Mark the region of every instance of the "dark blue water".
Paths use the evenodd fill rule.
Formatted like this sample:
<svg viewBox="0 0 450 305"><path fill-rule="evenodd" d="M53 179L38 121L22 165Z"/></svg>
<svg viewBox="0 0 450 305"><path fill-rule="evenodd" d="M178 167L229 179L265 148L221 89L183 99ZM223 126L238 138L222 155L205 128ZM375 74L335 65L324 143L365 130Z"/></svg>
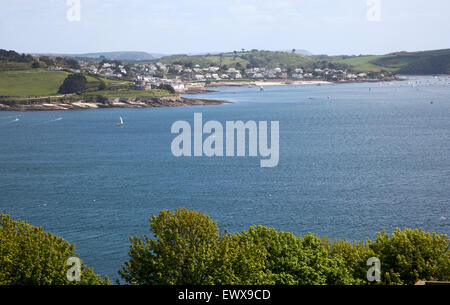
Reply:
<svg viewBox="0 0 450 305"><path fill-rule="evenodd" d="M450 94L449 79L420 78L418 87L409 86L407 81L388 84L349 84L314 86L273 86L260 93L256 88L222 88L220 92L198 96L235 101L231 105L141 109L114 109L52 112L0 113L0 211L42 227L75 244L84 261L98 272L116 278L120 265L127 260L128 236L149 233L149 217L161 210L182 207L204 211L218 222L219 228L237 232L257 223L300 234L311 233L349 239L374 238L376 232L385 229L390 232L397 227L421 227L427 230L450 234ZM280 161L276 168L260 168L259 157L176 158L171 155L170 145L174 136L170 132L171 124L177 120L193 121L193 112L203 112L203 121L218 120L224 124L226 120L276 120L280 122ZM121 115L126 123L122 128L114 126Z"/></svg>

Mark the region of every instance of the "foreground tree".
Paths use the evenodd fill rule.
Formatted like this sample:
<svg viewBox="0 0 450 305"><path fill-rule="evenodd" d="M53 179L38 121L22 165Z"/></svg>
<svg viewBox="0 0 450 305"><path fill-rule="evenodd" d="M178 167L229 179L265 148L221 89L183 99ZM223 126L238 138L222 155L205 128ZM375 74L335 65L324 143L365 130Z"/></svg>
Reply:
<svg viewBox="0 0 450 305"><path fill-rule="evenodd" d="M173 213L167 210L161 211L158 216L153 215L149 223L155 240L146 236L140 237L130 237L130 261L125 264L119 273L128 283L137 284L207 284L209 269L214 258L214 251L219 239L217 224L204 214L184 209L179 209Z"/></svg>
<svg viewBox="0 0 450 305"><path fill-rule="evenodd" d="M216 222L203 213L192 211L182 208L174 212L166 210L161 211L159 215L153 215L150 221L150 227L153 234L153 239L145 235L141 237L131 237L129 254L130 260L123 265L119 273L126 282L132 284L170 284L191 284L195 285L208 284L248 284L257 282L265 277L262 270L264 259L264 254L252 244L242 242L227 234L220 236Z"/></svg>
<svg viewBox="0 0 450 305"><path fill-rule="evenodd" d="M69 282L67 279L67 272L70 267L66 266L67 259L75 256L75 247L63 239L46 232L42 228L30 225L25 222L18 220L12 220L10 216L1 214L0 217L0 285L57 285L80 284L88 285L109 284L109 280L94 274L92 269L82 265L81 282Z"/></svg>

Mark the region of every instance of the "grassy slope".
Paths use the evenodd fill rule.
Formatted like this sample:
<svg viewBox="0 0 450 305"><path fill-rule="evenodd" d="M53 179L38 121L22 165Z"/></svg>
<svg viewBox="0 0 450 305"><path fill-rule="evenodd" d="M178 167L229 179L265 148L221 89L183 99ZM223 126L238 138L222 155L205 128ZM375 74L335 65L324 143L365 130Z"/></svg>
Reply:
<svg viewBox="0 0 450 305"><path fill-rule="evenodd" d="M0 71L0 96L13 97L33 97L58 95L57 91L69 73L64 71L49 71L45 69L29 69L27 70ZM90 76L85 76L88 82L88 87L96 86L102 80L109 86L114 87L127 82L94 77Z"/></svg>
<svg viewBox="0 0 450 305"><path fill-rule="evenodd" d="M59 71L51 71L40 69L34 69L30 70L6 71L0 71L0 96L44 96L57 94L58 89L68 74L67 72Z"/></svg>
<svg viewBox="0 0 450 305"><path fill-rule="evenodd" d="M0 71L19 70L24 70L31 69L31 63L13 62L0 62Z"/></svg>
<svg viewBox="0 0 450 305"><path fill-rule="evenodd" d="M360 72L379 72L383 70L390 71L395 71L395 69L393 68L374 64L372 61L380 59L386 56L373 56L369 55L367 56L361 56L350 58L338 60L334 60L333 62L343 63L351 65L355 71Z"/></svg>
<svg viewBox="0 0 450 305"><path fill-rule="evenodd" d="M378 72L383 70L387 71L396 72L409 71L412 73L432 72L439 73L444 73L445 69L444 65L447 65L450 60L450 49L445 49L441 50L437 50L417 52L398 52L380 56L361 56L333 61L352 65L356 71L365 72L373 71ZM432 64L437 65L429 69Z"/></svg>
<svg viewBox="0 0 450 305"><path fill-rule="evenodd" d="M212 65L219 66L226 65L229 67L233 67L239 62L243 68L250 64L255 63L269 68L282 67L290 67L306 66L312 64L315 60L309 57L298 54L283 52L270 52L262 51L260 52L247 52L227 53L216 55L189 56L187 55L174 55L161 58L155 61L163 62L167 64L180 63L186 64L187 63L197 64L202 67L206 67Z"/></svg>

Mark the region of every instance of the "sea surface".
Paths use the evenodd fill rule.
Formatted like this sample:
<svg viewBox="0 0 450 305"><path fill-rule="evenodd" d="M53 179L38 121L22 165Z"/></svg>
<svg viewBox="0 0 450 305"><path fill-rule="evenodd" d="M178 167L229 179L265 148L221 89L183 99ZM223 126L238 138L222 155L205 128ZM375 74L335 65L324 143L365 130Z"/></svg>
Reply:
<svg viewBox="0 0 450 305"><path fill-rule="evenodd" d="M130 235L150 234L148 218L161 210L182 207L203 211L216 220L221 230L236 232L247 229L252 224L262 224L301 235L310 232L331 237L352 239L375 238L378 231L410 227L450 234L450 77L436 77L413 77L402 82L311 85L268 86L262 91L257 87L222 87L218 92L196 95L198 97L229 100L234 103L225 105L132 109L113 109L43 112L0 112L0 213L6 213L43 228L75 244L83 260L98 273L118 279L117 271L126 260ZM203 120L232 121L280 121L280 159L277 167L261 168L259 157L174 157L171 152L171 125L179 119L193 123L194 112L202 112ZM124 119L124 127L115 127L120 115Z"/></svg>

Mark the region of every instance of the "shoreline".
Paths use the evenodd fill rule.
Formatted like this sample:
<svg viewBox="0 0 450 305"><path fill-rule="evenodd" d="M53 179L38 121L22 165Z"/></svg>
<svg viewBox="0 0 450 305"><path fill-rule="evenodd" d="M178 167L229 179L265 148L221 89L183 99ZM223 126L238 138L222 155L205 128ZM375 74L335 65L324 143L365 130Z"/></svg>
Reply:
<svg viewBox="0 0 450 305"><path fill-rule="evenodd" d="M187 89L179 93L186 94L196 94L213 92L217 92L217 90L212 90L207 88L227 87L231 87L235 86L237 87L248 86L271 86L294 85L326 85L335 84L358 83L366 83L383 82L404 81L408 78L388 78L386 79L368 79L350 80L336 81L314 80L290 80L252 81L220 81L207 84L194 83L190 83L188 89Z"/></svg>
<svg viewBox="0 0 450 305"><path fill-rule="evenodd" d="M206 88L210 87L235 86L268 86L291 85L304 85L333 84L333 82L324 81L320 80L310 81L291 81L287 80L289 81L246 81L240 82L226 81L222 82L212 83L205 85Z"/></svg>
<svg viewBox="0 0 450 305"><path fill-rule="evenodd" d="M332 82L320 80L283 80L261 81L225 81L207 84L195 83L190 83L187 89L178 92L179 96L158 97L114 98L109 98L105 103L89 100L83 100L66 102L62 99L52 101L45 97L40 97L18 101L0 101L0 111L16 111L20 112L33 111L49 111L72 110L111 108L142 108L165 107L195 106L219 105L233 103L229 101L199 98L191 98L183 97L180 95L201 94L215 92L219 91L208 89L211 88L234 86L238 87L247 86L271 86L294 85L322 85L352 83L405 81L408 78L396 78L394 79L385 79L381 80L375 79L369 79Z"/></svg>
<svg viewBox="0 0 450 305"><path fill-rule="evenodd" d="M195 106L221 105L223 104L232 103L229 101L198 98L187 98L179 96L174 96L172 97L163 97L157 98L153 97L149 98L115 98L109 99L106 103L102 103L94 101L86 101L82 100L74 102L50 102L45 99L36 99L37 102L30 102L26 103L22 102L17 102L11 105L5 104L0 102L0 111L16 111L20 112L37 111L51 111L74 110L117 108L143 108L166 107Z"/></svg>

